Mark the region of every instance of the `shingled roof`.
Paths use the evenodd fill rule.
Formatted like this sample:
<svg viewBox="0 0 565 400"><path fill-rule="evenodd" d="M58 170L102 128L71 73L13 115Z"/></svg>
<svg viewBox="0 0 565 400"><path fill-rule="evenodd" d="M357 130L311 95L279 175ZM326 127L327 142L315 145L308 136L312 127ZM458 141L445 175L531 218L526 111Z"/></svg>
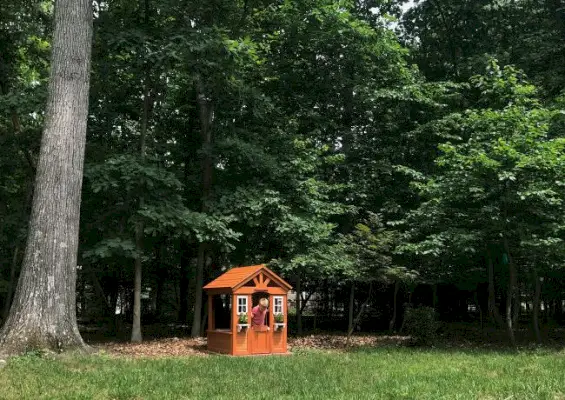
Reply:
<svg viewBox="0 0 565 400"><path fill-rule="evenodd" d="M261 271L275 282L281 287L290 290L291 286L280 277L269 269L264 264L258 265L232 268L211 282L204 286L204 289L227 289L234 290L244 285L260 273Z"/></svg>

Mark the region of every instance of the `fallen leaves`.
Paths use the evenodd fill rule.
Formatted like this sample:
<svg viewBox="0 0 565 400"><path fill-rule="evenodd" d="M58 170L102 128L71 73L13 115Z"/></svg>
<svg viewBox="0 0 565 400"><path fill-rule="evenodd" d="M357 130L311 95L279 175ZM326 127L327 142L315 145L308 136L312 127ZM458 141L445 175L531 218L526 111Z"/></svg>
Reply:
<svg viewBox="0 0 565 400"><path fill-rule="evenodd" d="M288 345L291 350L300 349L313 349L329 351L335 351L367 347L377 347L395 345L402 345L408 341L410 337L404 336L394 336L360 335L351 336L349 343L349 347L347 347L347 335L322 335L312 335L294 338L289 338Z"/></svg>
<svg viewBox="0 0 565 400"><path fill-rule="evenodd" d="M131 358L154 358L173 357L196 356L207 356L206 346L207 344L206 338L200 338L196 339L188 338L175 338L152 340L141 343L109 343L100 348L112 355ZM342 351L346 349L347 336L343 335L335 335L321 334L288 339L288 346L290 351L296 351L312 349L327 351ZM349 349L365 347L373 347L393 345L402 345L408 338L404 336L387 336L365 335L363 336L352 336L349 345Z"/></svg>
<svg viewBox="0 0 565 400"><path fill-rule="evenodd" d="M169 357L192 356L206 356L206 338L174 338L153 340L140 343L112 343L102 346L104 350L113 355L135 358L156 358Z"/></svg>

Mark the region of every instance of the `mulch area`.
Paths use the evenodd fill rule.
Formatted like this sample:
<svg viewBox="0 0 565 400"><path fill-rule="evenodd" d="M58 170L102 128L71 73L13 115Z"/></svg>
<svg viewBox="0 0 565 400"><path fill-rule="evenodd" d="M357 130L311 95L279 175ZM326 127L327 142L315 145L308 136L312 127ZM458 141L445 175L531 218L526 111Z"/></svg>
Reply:
<svg viewBox="0 0 565 400"><path fill-rule="evenodd" d="M146 341L140 344L126 343L109 343L99 346L99 349L111 355L132 358L154 358L188 356L199 356L204 357L210 355L206 351L206 338L195 339L187 338L169 338ZM374 335L358 336L352 336L350 341L349 348L346 348L346 335L310 335L301 337L288 339L288 346L290 351L299 351L303 349L314 349L324 351L342 351L366 347L377 347L395 345L402 345L409 339L404 336L378 336Z"/></svg>

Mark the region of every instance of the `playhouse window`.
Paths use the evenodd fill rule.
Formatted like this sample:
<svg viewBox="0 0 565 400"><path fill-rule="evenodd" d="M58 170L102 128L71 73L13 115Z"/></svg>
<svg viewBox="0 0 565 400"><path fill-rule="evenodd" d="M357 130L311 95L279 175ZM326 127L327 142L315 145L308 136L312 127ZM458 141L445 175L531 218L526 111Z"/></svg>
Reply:
<svg viewBox="0 0 565 400"><path fill-rule="evenodd" d="M247 296L237 296L237 311L238 315L240 314L244 314L248 313L248 300Z"/></svg>
<svg viewBox="0 0 565 400"><path fill-rule="evenodd" d="M283 297L281 296L276 296L274 297L273 312L275 314L282 314L283 312Z"/></svg>

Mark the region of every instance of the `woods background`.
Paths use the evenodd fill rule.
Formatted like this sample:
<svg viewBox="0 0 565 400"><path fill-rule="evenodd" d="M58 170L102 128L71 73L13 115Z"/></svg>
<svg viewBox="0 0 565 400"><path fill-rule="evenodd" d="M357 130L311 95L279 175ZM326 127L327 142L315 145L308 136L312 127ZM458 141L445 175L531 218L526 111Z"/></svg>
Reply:
<svg viewBox="0 0 565 400"><path fill-rule="evenodd" d="M505 329L510 341L550 338L564 321L565 209L565 6L562 0L423 0L408 6L403 1L264 0L113 0L93 2L93 40L85 166L82 195L76 289L78 319L84 334L141 340L141 331L163 334L175 329L197 337L205 332L202 286L230 266L268 262L300 293L292 307L292 330L406 331L411 322L435 313L443 323L472 322L482 329ZM52 46L53 4L47 0L2 0L0 7L0 303L7 318L24 255L42 132L44 128Z"/></svg>

